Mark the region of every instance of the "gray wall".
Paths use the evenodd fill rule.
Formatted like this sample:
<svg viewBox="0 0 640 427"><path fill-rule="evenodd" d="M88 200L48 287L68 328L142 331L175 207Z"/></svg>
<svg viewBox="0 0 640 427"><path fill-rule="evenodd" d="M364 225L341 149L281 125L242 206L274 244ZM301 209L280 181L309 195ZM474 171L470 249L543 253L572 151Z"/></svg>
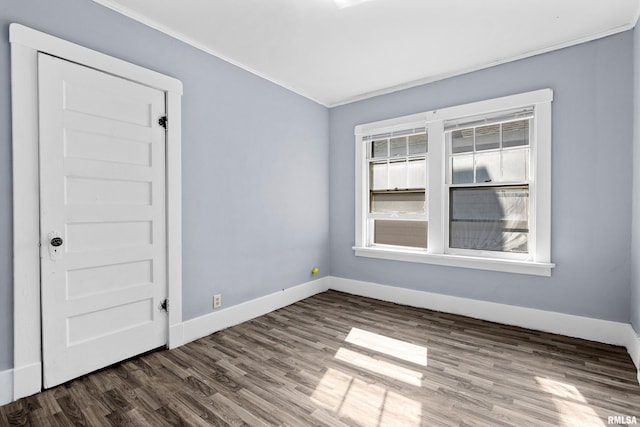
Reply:
<svg viewBox="0 0 640 427"><path fill-rule="evenodd" d="M332 275L425 291L623 322L629 322L630 245L632 160L632 65L633 31L628 31L611 37L390 94L335 108L330 110L330 180L331 261ZM557 265L549 278L355 257L352 250L354 240L354 126L358 124L547 87L554 90L552 142L552 258Z"/></svg>
<svg viewBox="0 0 640 427"><path fill-rule="evenodd" d="M632 322L640 330L640 219L636 212L633 240L630 235L631 214L633 131L633 60L640 61L638 34L631 31L585 44L332 109L325 108L87 0L3 0L0 15L0 259L0 371L12 367L13 318L12 295L12 230L10 72L8 24L15 21L183 80L185 91L183 99L183 253L184 319L188 319L210 312L211 295L222 292L224 306L231 306L311 279L310 268L320 266L321 273L428 291L625 322L630 320L629 297L633 296ZM353 129L356 124L546 87L554 89L553 140L552 253L557 266L551 278L545 278L361 258L353 256L354 226L354 168ZM640 213L640 173L636 173L633 202ZM640 132L636 122L635 165L640 161ZM640 84L636 76L635 101L640 106ZM636 262L630 265L632 240ZM629 289L633 269L633 289Z"/></svg>
<svg viewBox="0 0 640 427"><path fill-rule="evenodd" d="M11 140L9 23L16 22L180 79L184 83L183 112L183 304L185 320L210 312L212 294L223 293L223 308L311 280L310 270L318 265L322 276L329 273L328 250L328 110L324 107L87 0L2 0L0 11L0 237L0 371L12 367L13 340L12 273L12 240Z"/></svg>
<svg viewBox="0 0 640 427"><path fill-rule="evenodd" d="M633 164L634 168L633 172L633 194L632 198L633 202L632 229L632 249L631 254L632 258L631 267L631 322L636 332L640 334L640 24L637 24L634 31L634 43L633 47L634 69L633 75L634 79L634 89L633 93L634 99L634 129Z"/></svg>

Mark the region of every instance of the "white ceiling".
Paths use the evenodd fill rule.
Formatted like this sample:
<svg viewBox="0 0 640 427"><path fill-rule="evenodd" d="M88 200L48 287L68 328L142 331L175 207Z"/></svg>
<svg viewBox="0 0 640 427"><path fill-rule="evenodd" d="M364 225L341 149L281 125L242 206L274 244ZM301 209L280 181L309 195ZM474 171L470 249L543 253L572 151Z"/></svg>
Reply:
<svg viewBox="0 0 640 427"><path fill-rule="evenodd" d="M93 0L109 7L327 106L333 106L560 48L630 29L636 24L640 10L640 0Z"/></svg>

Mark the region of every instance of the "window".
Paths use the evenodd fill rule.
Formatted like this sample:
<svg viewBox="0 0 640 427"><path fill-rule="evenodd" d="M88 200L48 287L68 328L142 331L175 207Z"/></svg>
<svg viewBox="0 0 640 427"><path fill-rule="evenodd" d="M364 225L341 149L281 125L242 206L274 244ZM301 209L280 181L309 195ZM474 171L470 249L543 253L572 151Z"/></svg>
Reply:
<svg viewBox="0 0 640 427"><path fill-rule="evenodd" d="M457 120L450 126L445 122L445 138L448 161L447 185L449 194L448 227L450 252L464 253L453 249L479 250L528 255L530 159L530 136L533 110L529 108L525 110L503 114L501 118L490 120L485 117L470 118L464 125Z"/></svg>
<svg viewBox="0 0 640 427"><path fill-rule="evenodd" d="M426 188L426 171L427 139L426 129L422 127L417 129L409 129L405 131L367 137L369 200L368 220L371 228L370 244L426 248L427 235Z"/></svg>
<svg viewBox="0 0 640 427"><path fill-rule="evenodd" d="M362 256L549 276L554 265L550 262L550 178L551 110L552 91L547 89L356 126L356 255Z"/></svg>

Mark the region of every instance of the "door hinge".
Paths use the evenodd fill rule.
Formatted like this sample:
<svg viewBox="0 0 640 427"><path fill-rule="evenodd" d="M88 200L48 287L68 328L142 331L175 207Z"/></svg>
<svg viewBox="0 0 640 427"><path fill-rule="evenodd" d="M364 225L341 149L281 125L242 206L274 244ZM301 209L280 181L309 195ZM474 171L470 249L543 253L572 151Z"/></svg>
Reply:
<svg viewBox="0 0 640 427"><path fill-rule="evenodd" d="M168 299L164 299L158 308L162 311L168 312L169 310L169 303Z"/></svg>
<svg viewBox="0 0 640 427"><path fill-rule="evenodd" d="M163 116L158 119L158 124L164 128L167 129L168 125L168 120L167 116Z"/></svg>

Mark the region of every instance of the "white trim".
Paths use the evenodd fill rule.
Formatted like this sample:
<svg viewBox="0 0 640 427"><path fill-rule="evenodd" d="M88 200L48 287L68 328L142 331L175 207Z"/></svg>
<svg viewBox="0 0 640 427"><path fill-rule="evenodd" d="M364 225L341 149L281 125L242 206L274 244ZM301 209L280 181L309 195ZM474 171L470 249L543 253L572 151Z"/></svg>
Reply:
<svg viewBox="0 0 640 427"><path fill-rule="evenodd" d="M171 37L187 44L201 51L216 57L237 67L263 79L328 108L327 104L304 92L294 88L285 83L270 77L252 68L226 56L183 34L157 22L147 16L142 15L127 8L120 4L110 0L91 0L96 3L149 27L161 32Z"/></svg>
<svg viewBox="0 0 640 427"><path fill-rule="evenodd" d="M629 323L627 330L626 342L625 345L629 354L631 357L638 371L638 375L640 375L640 337Z"/></svg>
<svg viewBox="0 0 640 427"><path fill-rule="evenodd" d="M42 385L41 370L41 351L39 231L38 132L37 53L43 52L161 90L165 92L169 119L167 138L167 212L167 245L168 293L172 309L169 314L168 325L168 344L182 340L174 326L181 322L182 291L181 262L181 183L180 179L181 121L181 107L182 83L178 80L14 23L10 25L11 58L12 120L13 139L14 267L14 400L40 391Z"/></svg>
<svg viewBox="0 0 640 427"><path fill-rule="evenodd" d="M343 100L335 102L323 102L304 92L289 86L285 83L272 78L264 74L226 56L183 34L129 9L112 0L92 0L96 3L170 36L206 53L210 54L253 74L324 106L331 108L415 87L484 69L562 49L617 34L634 28L640 16L640 7L630 23L612 29L554 45L486 63L463 68L433 76L349 97Z"/></svg>
<svg viewBox="0 0 640 427"><path fill-rule="evenodd" d="M427 113L423 112L410 115L383 120L370 123L357 125L354 130L354 134L357 136L363 136L381 134L393 132L413 128L424 127L429 117Z"/></svg>
<svg viewBox="0 0 640 427"><path fill-rule="evenodd" d="M17 375L17 372L31 372L31 367L41 362L40 311L39 220L38 145L37 108L37 86L32 83L37 80L37 55L32 49L19 45L12 45L11 52L12 121L13 203L13 246L14 328L14 400L41 390L41 377L36 385L31 380L31 375Z"/></svg>
<svg viewBox="0 0 640 427"><path fill-rule="evenodd" d="M0 406L7 404L13 401L13 369L8 370L0 371Z"/></svg>
<svg viewBox="0 0 640 427"><path fill-rule="evenodd" d="M173 92L179 95L183 94L183 86L181 81L165 75L73 43L13 22L10 26L10 44L15 45L21 45L40 52L44 52L56 56L128 79L137 82L142 82L146 85L164 91Z"/></svg>
<svg viewBox="0 0 640 427"><path fill-rule="evenodd" d="M629 29L634 29L640 20L640 2L637 7L637 9L634 15L633 16L631 23L629 25Z"/></svg>
<svg viewBox="0 0 640 427"><path fill-rule="evenodd" d="M570 41L544 48L527 52L523 54L505 58L488 63L467 67L433 76L425 78L354 96L345 99L345 100L332 103L322 104L329 108L332 108L357 102L372 98L397 92L463 75L535 56L547 53L596 40L634 29L636 23L640 18L640 7L638 13L632 20L633 22L615 28L610 30L597 33Z"/></svg>
<svg viewBox="0 0 640 427"><path fill-rule="evenodd" d="M427 239L428 239L427 247L430 252L438 254L444 254L446 247L446 237L448 233L446 226L446 210L448 195L444 186L446 175L446 150L444 126L444 122L441 120L431 122L428 127L429 143L429 148L427 166L427 198L428 220L431 225L428 229ZM426 260L435 260L435 258L429 257L419 257L421 263ZM360 251L356 251L356 255L367 256L366 254ZM434 226L439 223L441 226Z"/></svg>
<svg viewBox="0 0 640 427"><path fill-rule="evenodd" d="M523 307L445 295L343 278L331 277L329 288L339 291L414 307L423 308L471 317L479 319L574 337L613 345L626 346L629 341L629 324Z"/></svg>
<svg viewBox="0 0 640 427"><path fill-rule="evenodd" d="M38 362L15 367L13 371L13 393L14 401L22 397L30 395L40 391L42 384L42 364L39 360Z"/></svg>
<svg viewBox="0 0 640 427"><path fill-rule="evenodd" d="M169 91L166 94L166 101L168 121L166 139L166 192L167 214L166 220L167 266L167 277L169 306L168 319L168 348L176 348L183 340L180 328L174 326L182 324L182 210L181 133L181 94Z"/></svg>
<svg viewBox="0 0 640 427"><path fill-rule="evenodd" d="M456 267L522 274L544 276L548 277L551 276L551 269L556 266L552 263L547 263L527 261L493 258L487 258L449 254L434 254L423 251L404 249L396 249L377 247L353 247L355 255L363 257L409 262Z"/></svg>
<svg viewBox="0 0 640 427"><path fill-rule="evenodd" d="M549 101L541 101L535 104L534 136L535 144L531 147L532 171L533 177L529 192L535 196L531 201L532 216L531 220L535 225L535 233L532 237L531 244L535 249L536 261L550 263L551 259L551 205L552 193L551 176L552 128L551 124L552 118L551 106Z"/></svg>
<svg viewBox="0 0 640 427"><path fill-rule="evenodd" d="M331 280L328 276L258 298L224 309L207 314L184 322L183 326L185 343L198 339L224 329L247 321L271 312L317 294L328 290Z"/></svg>
<svg viewBox="0 0 640 427"><path fill-rule="evenodd" d="M426 112L427 117L427 121L440 120L444 121L484 115L523 107L527 107L541 103L550 102L553 100L553 91L549 88L537 90L474 102L437 109Z"/></svg>

